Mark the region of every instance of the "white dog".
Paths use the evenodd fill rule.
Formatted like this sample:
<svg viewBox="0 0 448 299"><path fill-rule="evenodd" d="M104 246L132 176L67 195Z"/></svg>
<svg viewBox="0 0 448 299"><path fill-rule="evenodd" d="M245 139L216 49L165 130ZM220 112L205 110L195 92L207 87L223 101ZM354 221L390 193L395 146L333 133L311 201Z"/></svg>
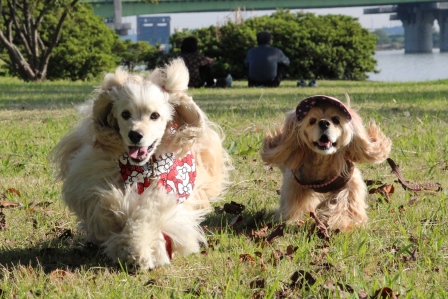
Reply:
<svg viewBox="0 0 448 299"><path fill-rule="evenodd" d="M218 126L210 121L186 93L189 78L188 71L181 59L177 59L163 68L154 70L146 77L129 73L119 68L115 73L106 74L103 84L96 90L96 98L83 106L85 117L74 130L62 139L53 151L53 161L58 168L58 177L63 180L62 196L69 209L75 213L87 235L87 241L104 246L105 252L111 259L134 264L144 269L152 268L169 263L173 253L187 254L198 252L201 243L207 243L199 225L210 208L209 202L222 195L228 180L229 157L222 146L222 135Z"/></svg>
<svg viewBox="0 0 448 299"><path fill-rule="evenodd" d="M378 163L384 161L388 156L391 149L391 142L374 122L365 130L361 117L348 106L337 99L329 96L317 95L305 99L298 104L295 110L288 113L282 126L275 131L268 133L263 142L262 159L269 164L277 165L283 173L283 180L278 217L287 220L295 221L302 219L304 214L314 212L330 229L346 231L367 221L365 197L366 197L366 187L360 171L353 163Z"/></svg>

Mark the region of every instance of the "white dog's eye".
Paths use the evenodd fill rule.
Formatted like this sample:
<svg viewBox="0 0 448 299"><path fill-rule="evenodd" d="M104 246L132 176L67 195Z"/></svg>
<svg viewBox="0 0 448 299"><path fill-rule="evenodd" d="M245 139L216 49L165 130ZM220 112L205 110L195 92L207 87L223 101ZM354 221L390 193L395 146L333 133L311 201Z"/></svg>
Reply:
<svg viewBox="0 0 448 299"><path fill-rule="evenodd" d="M311 118L309 121L310 126L311 125L314 125L316 123L316 119L315 118Z"/></svg>
<svg viewBox="0 0 448 299"><path fill-rule="evenodd" d="M335 117L337 116L331 118L332 122L336 125L340 124L340 120L339 117Z"/></svg>
<svg viewBox="0 0 448 299"><path fill-rule="evenodd" d="M150 115L150 119L155 120L159 118L160 116L160 114L156 112L154 112Z"/></svg>
<svg viewBox="0 0 448 299"><path fill-rule="evenodd" d="M131 113L128 111L126 110L122 112L121 115L124 120L128 120L131 116Z"/></svg>

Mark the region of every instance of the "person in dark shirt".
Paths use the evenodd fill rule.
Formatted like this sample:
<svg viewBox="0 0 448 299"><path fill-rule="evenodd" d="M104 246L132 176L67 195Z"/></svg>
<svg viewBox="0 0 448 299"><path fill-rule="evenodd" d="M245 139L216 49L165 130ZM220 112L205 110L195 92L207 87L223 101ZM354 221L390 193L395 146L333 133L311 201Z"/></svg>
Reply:
<svg viewBox="0 0 448 299"><path fill-rule="evenodd" d="M182 57L189 72L189 82L188 86L197 88L200 87L207 86L209 87L214 85L214 81L211 72L211 66L214 60L201 54L198 51L198 42L195 37L191 36L186 38L182 41L180 57Z"/></svg>
<svg viewBox="0 0 448 299"><path fill-rule="evenodd" d="M259 32L257 35L257 40L258 46L249 50L245 59L245 64L248 69L248 83L249 87L255 86L278 87L286 72L286 70L290 63L289 59L280 49L271 46L272 37L269 32Z"/></svg>

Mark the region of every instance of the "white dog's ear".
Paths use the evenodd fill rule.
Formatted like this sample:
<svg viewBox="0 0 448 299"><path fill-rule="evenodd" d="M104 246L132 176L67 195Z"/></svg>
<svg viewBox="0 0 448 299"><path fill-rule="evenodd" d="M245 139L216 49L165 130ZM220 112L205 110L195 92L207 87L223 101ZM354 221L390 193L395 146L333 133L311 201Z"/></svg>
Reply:
<svg viewBox="0 0 448 299"><path fill-rule="evenodd" d="M291 111L287 115L283 125L273 132L268 132L263 141L263 146L261 152L261 157L265 163L275 165L282 166L286 166L292 169L297 168L302 163L306 149L306 147L300 138L299 129L299 123L297 120L295 111Z"/></svg>
<svg viewBox="0 0 448 299"><path fill-rule="evenodd" d="M185 94L179 93L171 96L170 104L172 105L175 111L172 122L169 126L177 129L173 132L171 132L166 140L170 146L171 150L179 155L184 155L191 147L195 143L202 137L204 133L205 123L208 119L206 117L195 103L191 97ZM174 96L176 100L173 100ZM177 148L173 148L174 145Z"/></svg>
<svg viewBox="0 0 448 299"><path fill-rule="evenodd" d="M98 96L98 97L93 104L93 108L92 115L95 126L99 128L103 128L108 129L110 128L116 130L118 129L117 122L112 112L112 108L113 104L110 98L107 94L103 93Z"/></svg>
<svg viewBox="0 0 448 299"><path fill-rule="evenodd" d="M388 157L391 149L392 143L390 139L386 137L379 127L373 122L369 126L367 130L364 127L361 117L356 113L352 111L353 117L351 121L353 128L353 137L351 142L348 146L346 151L345 158L356 163L381 163Z"/></svg>
<svg viewBox="0 0 448 299"><path fill-rule="evenodd" d="M120 151L122 146L122 142L121 137L119 133L118 123L112 112L112 102L107 94L103 93L94 101L93 106L92 115L94 135L95 135L94 145L100 147L104 150L109 152Z"/></svg>
<svg viewBox="0 0 448 299"><path fill-rule="evenodd" d="M165 91L171 94L182 93L187 91L188 87L189 77L189 73L187 68L182 58L178 58L173 60L162 68L156 68L148 75L147 79L154 83L158 85Z"/></svg>
<svg viewBox="0 0 448 299"><path fill-rule="evenodd" d="M174 109L175 113L173 119L173 123L168 126L175 125L176 131L165 138L165 144L171 147L175 145L178 149L171 149L181 155L187 152L193 143L197 141L202 135L207 120L205 116L190 96L186 94L188 88L189 76L188 70L182 58L175 59L163 68L156 69L149 75L148 79L157 84L168 94L170 104Z"/></svg>

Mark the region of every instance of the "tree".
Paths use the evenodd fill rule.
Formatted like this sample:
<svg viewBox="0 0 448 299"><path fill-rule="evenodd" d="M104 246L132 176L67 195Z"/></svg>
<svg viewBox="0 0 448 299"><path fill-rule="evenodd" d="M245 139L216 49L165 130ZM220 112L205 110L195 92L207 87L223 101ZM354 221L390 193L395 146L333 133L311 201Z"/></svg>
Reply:
<svg viewBox="0 0 448 299"><path fill-rule="evenodd" d="M94 14L93 9L90 5L84 4L79 4L75 6L61 31L61 36L58 44L54 50L48 65L47 79L54 80L54 79L87 80L97 77L105 72L114 70L119 63L122 55L126 54L123 44L118 35L106 25L101 17ZM46 17L46 21L42 28L42 32L53 32L58 23L58 14Z"/></svg>
<svg viewBox="0 0 448 299"><path fill-rule="evenodd" d="M378 46L382 46L387 45L391 43L391 40L389 36L385 30L383 29L376 29L372 32L377 36L377 44Z"/></svg>
<svg viewBox="0 0 448 299"><path fill-rule="evenodd" d="M145 64L146 57L154 52L159 52L145 41L139 41L133 44L131 40L126 40L120 45L122 46L118 49L119 53L118 53L121 58L120 64L126 68L127 70L132 71L135 67L140 66Z"/></svg>
<svg viewBox="0 0 448 299"><path fill-rule="evenodd" d="M63 25L70 13L80 0L0 0L0 45L5 49L6 55L1 55L0 59L4 61L12 74L16 75L26 81L40 81L46 78L48 65L52 54L60 38ZM58 19L56 25L51 32L46 32L42 30L42 25L50 15L57 15Z"/></svg>
<svg viewBox="0 0 448 299"><path fill-rule="evenodd" d="M333 15L319 16L309 13L298 12L294 14L284 10L280 10L269 16L255 17L237 24L229 23L218 28L214 27L204 28L189 32L177 32L170 37L173 52L178 51L180 40L187 35L195 35L198 39L202 53L215 59L216 68L223 70L223 74L230 73L236 80L245 77L244 60L246 53L250 48L256 46L255 36L257 32L266 30L271 32L273 36L273 46L280 48L289 58L291 62L288 72L290 78L298 79L302 78L309 79L340 79L363 80L367 78L366 72L375 72L376 61L374 60L376 37L361 26L357 19L341 15Z"/></svg>

